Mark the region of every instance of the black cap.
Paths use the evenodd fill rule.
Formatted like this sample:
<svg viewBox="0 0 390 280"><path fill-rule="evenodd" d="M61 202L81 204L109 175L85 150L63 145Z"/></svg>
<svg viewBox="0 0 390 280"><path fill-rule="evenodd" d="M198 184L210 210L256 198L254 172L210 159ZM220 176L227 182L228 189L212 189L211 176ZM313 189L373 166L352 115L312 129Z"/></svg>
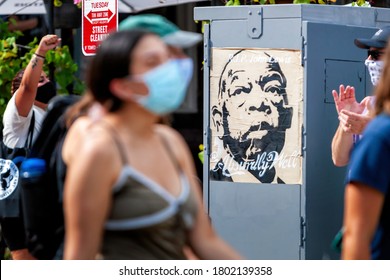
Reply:
<svg viewBox="0 0 390 280"><path fill-rule="evenodd" d="M380 29L373 35L371 39L355 39L354 41L355 45L359 47L359 48L368 49L372 47L375 48L385 48L388 41L390 37L390 26L385 26Z"/></svg>

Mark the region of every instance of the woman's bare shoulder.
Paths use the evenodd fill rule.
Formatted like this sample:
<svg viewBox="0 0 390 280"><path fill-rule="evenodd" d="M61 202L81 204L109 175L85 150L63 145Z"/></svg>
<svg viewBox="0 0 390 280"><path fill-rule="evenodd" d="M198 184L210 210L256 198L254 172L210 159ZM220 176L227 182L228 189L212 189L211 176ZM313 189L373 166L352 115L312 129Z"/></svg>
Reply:
<svg viewBox="0 0 390 280"><path fill-rule="evenodd" d="M167 140L176 142L180 142L184 141L183 137L181 135L178 131L171 127L166 125L161 124L157 124L155 128L155 131L159 134L166 138Z"/></svg>
<svg viewBox="0 0 390 280"><path fill-rule="evenodd" d="M156 132L164 138L168 143L172 149L175 153L177 157L181 159L186 160L188 159L190 154L188 145L183 137L178 131L171 127L164 125L159 125L157 126L156 127Z"/></svg>
<svg viewBox="0 0 390 280"><path fill-rule="evenodd" d="M69 133L75 133L72 131L83 132L84 132L87 127L92 126L90 125L94 122L87 116L80 116L80 117L76 119L70 127L69 129Z"/></svg>
<svg viewBox="0 0 390 280"><path fill-rule="evenodd" d="M85 156L95 158L95 157L99 158L103 157L104 158L110 157L112 154L111 147L113 147L111 137L109 133L102 128L102 126L94 125L95 121L86 116L78 118L72 125L69 129L64 142L62 154L65 162L71 161L73 157L85 152Z"/></svg>

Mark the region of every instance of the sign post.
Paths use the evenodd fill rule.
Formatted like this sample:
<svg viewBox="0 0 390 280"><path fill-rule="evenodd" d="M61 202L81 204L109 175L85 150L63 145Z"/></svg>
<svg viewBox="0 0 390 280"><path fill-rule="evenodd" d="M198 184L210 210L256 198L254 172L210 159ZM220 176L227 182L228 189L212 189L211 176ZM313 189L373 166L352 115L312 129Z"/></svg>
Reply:
<svg viewBox="0 0 390 280"><path fill-rule="evenodd" d="M109 33L116 31L118 26L118 0L83 0L82 9L83 18L82 19L82 51L85 56L91 56L95 54L97 46L107 37Z"/></svg>

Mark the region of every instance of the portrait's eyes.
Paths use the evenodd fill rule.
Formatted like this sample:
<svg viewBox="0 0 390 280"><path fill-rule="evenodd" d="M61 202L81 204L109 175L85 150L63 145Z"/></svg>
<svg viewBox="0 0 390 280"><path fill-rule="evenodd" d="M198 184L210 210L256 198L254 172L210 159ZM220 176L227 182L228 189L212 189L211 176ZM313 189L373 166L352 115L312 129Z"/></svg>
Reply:
<svg viewBox="0 0 390 280"><path fill-rule="evenodd" d="M271 87L266 87L265 90L265 92L268 92L274 94L280 94L281 92L281 88L273 86L269 86Z"/></svg>
<svg viewBox="0 0 390 280"><path fill-rule="evenodd" d="M252 87L252 83L250 83L246 86L239 86L235 87L235 88L232 94L230 95L233 96L238 95L242 93L247 93L247 94L251 92L253 85Z"/></svg>
<svg viewBox="0 0 390 280"><path fill-rule="evenodd" d="M280 82L276 81L271 81L267 83L266 84L264 87L264 91L268 93L270 93L275 96L283 94L284 90L281 85Z"/></svg>
<svg viewBox="0 0 390 280"><path fill-rule="evenodd" d="M238 87L240 88L236 88L231 95L232 96L238 95L242 93L243 90L241 89L244 87Z"/></svg>

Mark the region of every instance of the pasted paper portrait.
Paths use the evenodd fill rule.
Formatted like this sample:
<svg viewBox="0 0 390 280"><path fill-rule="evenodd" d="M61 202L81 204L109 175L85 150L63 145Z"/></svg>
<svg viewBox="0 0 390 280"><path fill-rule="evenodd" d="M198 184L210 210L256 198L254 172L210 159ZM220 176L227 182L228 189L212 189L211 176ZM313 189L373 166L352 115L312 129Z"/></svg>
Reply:
<svg viewBox="0 0 390 280"><path fill-rule="evenodd" d="M303 70L300 51L280 49L237 49L215 48L212 51L212 61L210 77L210 117L211 139L210 168L210 179L215 180L254 183L293 184L300 184L302 180L302 162L301 139L303 92Z"/></svg>

